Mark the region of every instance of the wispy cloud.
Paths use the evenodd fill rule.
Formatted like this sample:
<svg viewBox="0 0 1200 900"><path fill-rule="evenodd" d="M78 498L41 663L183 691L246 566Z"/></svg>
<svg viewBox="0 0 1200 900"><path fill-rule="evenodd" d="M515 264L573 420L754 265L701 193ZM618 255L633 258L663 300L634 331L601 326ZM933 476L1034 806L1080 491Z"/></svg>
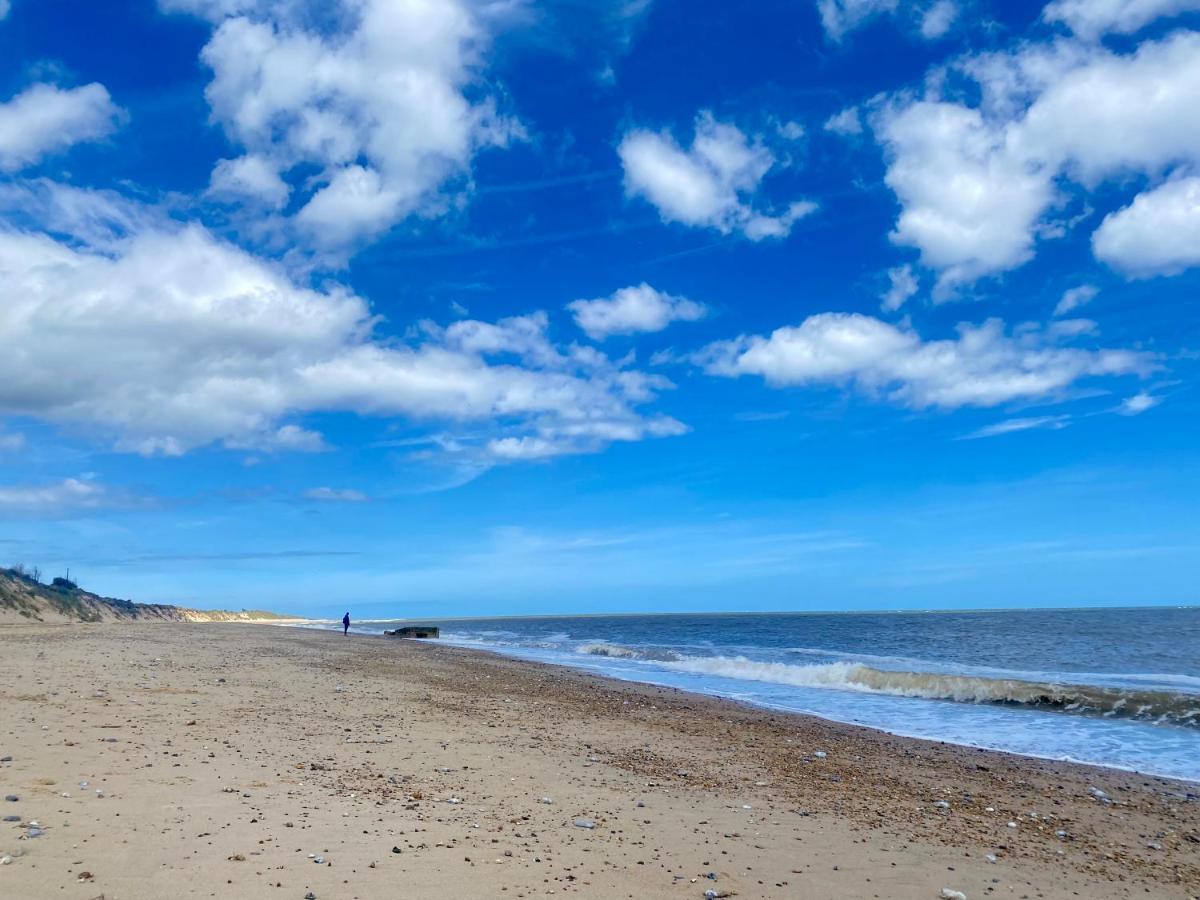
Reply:
<svg viewBox="0 0 1200 900"><path fill-rule="evenodd" d="M302 495L307 499L325 502L358 503L369 501L368 495L360 491L352 489L339 489L328 487L319 487L306 490Z"/></svg>
<svg viewBox="0 0 1200 900"><path fill-rule="evenodd" d="M137 496L127 492L113 490L94 480L85 478L67 478L59 481L40 484L17 484L0 486L0 515L9 514L41 516L55 516L118 507L146 506L150 501L146 498Z"/></svg>
<svg viewBox="0 0 1200 900"><path fill-rule="evenodd" d="M983 427L960 437L959 440L971 440L998 436L1023 431L1038 429L1059 430L1068 426L1071 416L1063 414L1046 416L1014 418Z"/></svg>

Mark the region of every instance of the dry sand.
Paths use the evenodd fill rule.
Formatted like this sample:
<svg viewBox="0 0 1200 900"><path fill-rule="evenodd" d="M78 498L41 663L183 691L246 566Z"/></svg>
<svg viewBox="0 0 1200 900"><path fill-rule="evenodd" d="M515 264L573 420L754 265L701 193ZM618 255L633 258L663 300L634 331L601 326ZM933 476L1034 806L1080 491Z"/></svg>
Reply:
<svg viewBox="0 0 1200 900"><path fill-rule="evenodd" d="M1200 789L1197 785L905 739L804 717L774 714L671 690L613 682L566 670L411 642L262 626L165 624L0 627L0 758L0 796L0 815L21 817L0 826L0 897L4 900L219 897L339 900L366 898L586 897L703 898L707 890L747 898L937 898L945 887L971 898L1200 898ZM31 819L45 832L30 838Z"/></svg>

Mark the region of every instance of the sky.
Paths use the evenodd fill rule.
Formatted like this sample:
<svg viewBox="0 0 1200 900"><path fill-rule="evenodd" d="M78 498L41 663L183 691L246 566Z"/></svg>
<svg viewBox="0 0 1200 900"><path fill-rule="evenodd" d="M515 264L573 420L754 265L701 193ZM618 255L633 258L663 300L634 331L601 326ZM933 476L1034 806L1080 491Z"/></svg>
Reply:
<svg viewBox="0 0 1200 900"><path fill-rule="evenodd" d="M1200 0L763 0L750 4L684 0L0 0L0 561L35 566L107 595L209 608L264 608L316 616L431 616L717 610L838 610L1200 603L1200 396Z"/></svg>

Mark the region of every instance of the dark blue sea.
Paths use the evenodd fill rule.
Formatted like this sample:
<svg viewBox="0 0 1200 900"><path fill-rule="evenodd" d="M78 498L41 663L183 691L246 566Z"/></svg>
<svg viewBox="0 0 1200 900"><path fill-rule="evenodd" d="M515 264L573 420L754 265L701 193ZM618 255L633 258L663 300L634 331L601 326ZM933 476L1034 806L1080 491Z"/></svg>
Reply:
<svg viewBox="0 0 1200 900"><path fill-rule="evenodd" d="M707 614L419 620L442 626L442 642L587 670L617 678L666 685L907 735L1048 758L1080 761L1200 781L1200 608L1125 609L825 614ZM354 631L381 633L403 620L357 622Z"/></svg>

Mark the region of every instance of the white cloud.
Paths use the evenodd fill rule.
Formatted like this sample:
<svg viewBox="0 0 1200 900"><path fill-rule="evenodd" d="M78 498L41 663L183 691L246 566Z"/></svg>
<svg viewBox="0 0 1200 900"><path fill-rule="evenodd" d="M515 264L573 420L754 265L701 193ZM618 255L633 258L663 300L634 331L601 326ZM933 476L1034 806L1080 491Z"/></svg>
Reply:
<svg viewBox="0 0 1200 900"><path fill-rule="evenodd" d="M958 17L959 11L957 4L951 0L938 0L922 13L920 29L922 36L928 40L933 40L944 36L950 29Z"/></svg>
<svg viewBox="0 0 1200 900"><path fill-rule="evenodd" d="M61 152L77 143L102 139L115 131L125 114L113 103L106 88L97 82L69 90L40 82L30 87L7 102L0 104L0 171L12 172L37 163L47 156Z"/></svg>
<svg viewBox="0 0 1200 900"><path fill-rule="evenodd" d="M1093 285L1081 285L1065 291L1055 308L1054 315L1059 316L1064 315L1091 302L1099 293L1098 289Z"/></svg>
<svg viewBox="0 0 1200 900"><path fill-rule="evenodd" d="M1097 258L1133 277L1143 278L1158 275L1173 275L1200 264L1200 177L1174 179L1154 189L1138 195L1129 206L1108 215L1093 235L1093 249Z"/></svg>
<svg viewBox="0 0 1200 900"><path fill-rule="evenodd" d="M888 269L889 287L882 297L882 309L889 311L898 310L907 300L917 293L920 285L911 265L906 264L901 266Z"/></svg>
<svg viewBox="0 0 1200 900"><path fill-rule="evenodd" d="M211 175L210 191L213 195L238 200L253 200L275 209L284 207L292 190L279 174L278 168L262 156L248 154L234 159L222 159L216 165Z"/></svg>
<svg viewBox="0 0 1200 900"><path fill-rule="evenodd" d="M815 211L817 205L806 201L793 202L782 211L765 211L755 203L765 177L778 161L759 135L752 139L734 125L717 122L708 111L697 116L693 144L684 150L670 133L637 129L626 134L617 149L624 168L626 194L643 197L655 206L665 221L715 229L723 234L739 231L752 240L786 237L797 220Z"/></svg>
<svg viewBox="0 0 1200 900"><path fill-rule="evenodd" d="M1003 325L995 318L977 326L962 324L955 339L926 341L913 332L861 314L825 313L811 316L798 326L779 328L769 336L744 337L712 345L697 358L711 374L727 376L758 375L774 386L829 384L851 385L866 393L914 408L990 407L1012 401L1052 397L1083 378L1147 373L1153 365L1144 354L1121 350L1089 350L1055 345L1049 335L1029 329L1013 337L1006 334Z"/></svg>
<svg viewBox="0 0 1200 900"><path fill-rule="evenodd" d="M979 110L949 103L923 101L883 113L876 129L892 157L884 179L900 200L902 209L892 236L897 243L920 249L922 264L940 271L938 298L959 284L1022 264L1033 256L1033 226L1053 197L1052 182L1045 172L1028 166L1008 154L1003 133L988 124Z"/></svg>
<svg viewBox="0 0 1200 900"><path fill-rule="evenodd" d="M602 340L612 335L662 331L673 321L696 321L706 314L705 306L689 299L660 292L646 283L619 289L607 298L573 301L566 306L572 313L578 326L594 340Z"/></svg>
<svg viewBox="0 0 1200 900"><path fill-rule="evenodd" d="M338 0L321 19L337 26L333 32L306 28L312 18L302 3L255 0L159 0L163 10L192 13L213 22L215 29L201 56L214 75L206 91L213 118L247 155L236 161L222 160L213 175L213 188L242 190L279 207L288 194L278 181L303 167L317 167L318 175L292 184L304 204L297 218L297 235L313 246L343 253L413 214L433 216L447 207L444 191L466 182L474 155L482 148L503 145L520 134L519 126L497 114L495 100L479 87L488 37L485 20L486 5L466 0Z"/></svg>
<svg viewBox="0 0 1200 900"><path fill-rule="evenodd" d="M879 15L892 13L899 7L899 0L817 0L817 5L822 25L829 36L835 40L840 40L849 32Z"/></svg>
<svg viewBox="0 0 1200 900"><path fill-rule="evenodd" d="M6 432L0 431L0 453L17 451L23 448L26 442L25 436L21 433L17 432Z"/></svg>
<svg viewBox="0 0 1200 900"><path fill-rule="evenodd" d="M1133 416L1138 415L1156 406L1161 402L1161 398L1145 392L1141 392L1125 399L1116 410L1120 415Z"/></svg>
<svg viewBox="0 0 1200 900"><path fill-rule="evenodd" d="M1200 0L1055 0L1044 7L1043 18L1049 22L1063 23L1079 36L1093 40L1109 32L1131 34L1157 19L1177 16L1187 12L1200 10Z"/></svg>
<svg viewBox="0 0 1200 900"><path fill-rule="evenodd" d="M892 16L915 25L918 34L929 41L945 35L959 15L958 4L953 0L863 0L817 0L817 6L822 25L830 38L836 41L842 41L848 33L881 16Z"/></svg>
<svg viewBox="0 0 1200 900"><path fill-rule="evenodd" d="M854 136L863 133L863 126L858 108L853 106L844 109L827 119L823 127L827 131L844 136Z"/></svg>
<svg viewBox="0 0 1200 900"><path fill-rule="evenodd" d="M0 514L17 513L40 515L50 515L67 512L99 509L118 504L119 500L100 484L90 480L68 478L57 482L29 485L0 485Z"/></svg>
<svg viewBox="0 0 1200 900"><path fill-rule="evenodd" d="M0 20L5 19L11 10L11 4L10 0L0 0Z"/></svg>
<svg viewBox="0 0 1200 900"><path fill-rule="evenodd" d="M303 494L304 498L324 502L358 503L365 502L370 499L365 493L352 489L337 489L323 486L307 490Z"/></svg>
<svg viewBox="0 0 1200 900"><path fill-rule="evenodd" d="M979 429L962 436L962 440L969 440L987 438L1023 431L1038 429L1046 429L1059 430L1067 427L1070 420L1069 415L1051 415L1045 416L1015 418L1002 421Z"/></svg>
<svg viewBox="0 0 1200 900"><path fill-rule="evenodd" d="M1200 118L1192 112L1200 106L1200 33L1180 32L1126 54L1068 41L1047 45L1022 45L1017 51L965 57L954 68L978 81L983 93L978 107L943 99L937 86L946 79L932 79L931 95L925 99L898 98L880 108L873 123L890 163L885 178L903 206L892 237L896 242L920 249L923 264L941 273L935 296L945 298L958 285L1014 268L1033 258L1037 236L1063 234L1064 225L1047 222L1045 214L1063 198L1055 180L1066 177L1087 191L1105 179L1137 173L1156 179L1176 164L1200 165Z"/></svg>
<svg viewBox="0 0 1200 900"><path fill-rule="evenodd" d="M464 320L443 328L428 323L406 343L376 335L377 323L365 301L341 286L311 288L295 283L282 269L218 239L199 225L183 227L145 212L129 212L103 196L45 182L0 194L6 203L53 218L58 238L39 230L0 230L0 267L7 296L0 318L0 415L22 415L89 428L92 434L111 436L121 450L174 455L210 443L250 449L324 449L321 436L290 421L311 412L329 411L445 422L476 422L506 435L559 434L563 444L594 450L605 445L604 429L626 428L624 440L664 433L666 418L643 416L637 409L671 383L610 360L595 348L552 345L544 313L490 323ZM122 223L107 231L98 222Z"/></svg>

